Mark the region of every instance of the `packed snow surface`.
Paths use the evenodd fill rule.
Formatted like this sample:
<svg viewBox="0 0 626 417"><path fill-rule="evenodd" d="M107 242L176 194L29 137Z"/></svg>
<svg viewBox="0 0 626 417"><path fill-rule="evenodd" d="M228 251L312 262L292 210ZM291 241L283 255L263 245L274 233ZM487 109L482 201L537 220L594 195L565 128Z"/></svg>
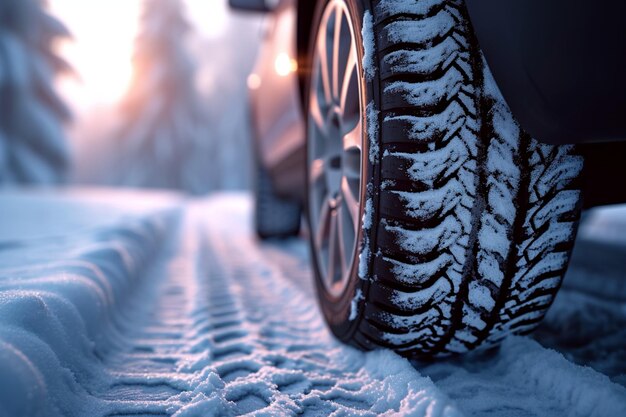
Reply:
<svg viewBox="0 0 626 417"><path fill-rule="evenodd" d="M143 266L171 226L177 210L172 199L152 193L130 205L127 194L99 192L67 192L62 196L52 197L52 192L4 192L0 197L0 370L0 416L28 416L85 415L78 411L83 404L96 404L88 393L89 383L98 384L106 381L104 366L100 366L100 352L116 342L116 332L120 317L117 313ZM85 200L88 194L90 203Z"/></svg>
<svg viewBox="0 0 626 417"><path fill-rule="evenodd" d="M83 190L60 192L11 192L0 196L0 416L233 416L237 415L290 416L626 416L626 396L623 354L626 336L618 331L621 339L602 342L615 350L596 355L568 347L559 331L561 317L576 318L587 327L598 326L576 303L558 304L535 340L519 337L508 339L500 350L434 363L412 363L387 350L363 353L335 341L318 313L304 241L262 244L254 238L249 224L250 200L246 195L219 195L203 200L184 200L172 195ZM605 305L589 294L571 290L566 284L563 294L565 300L584 299L584 304L609 322L626 323L626 302L616 296ZM563 353L541 346L550 344Z"/></svg>

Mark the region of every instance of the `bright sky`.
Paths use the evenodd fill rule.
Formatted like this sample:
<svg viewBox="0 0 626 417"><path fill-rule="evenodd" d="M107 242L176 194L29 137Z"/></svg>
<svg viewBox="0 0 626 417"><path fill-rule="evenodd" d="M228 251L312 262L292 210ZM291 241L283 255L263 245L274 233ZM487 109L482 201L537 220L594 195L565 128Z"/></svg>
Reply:
<svg viewBox="0 0 626 417"><path fill-rule="evenodd" d="M61 81L60 88L77 110L83 110L94 107L113 104L120 99L126 90L132 74L132 59L134 40L138 31L142 0L49 0L50 11L65 23L74 36L74 40L59 44L61 53L77 71L81 81L66 79ZM226 29L228 16L226 0L184 0L189 20L201 36L210 38L219 36Z"/></svg>

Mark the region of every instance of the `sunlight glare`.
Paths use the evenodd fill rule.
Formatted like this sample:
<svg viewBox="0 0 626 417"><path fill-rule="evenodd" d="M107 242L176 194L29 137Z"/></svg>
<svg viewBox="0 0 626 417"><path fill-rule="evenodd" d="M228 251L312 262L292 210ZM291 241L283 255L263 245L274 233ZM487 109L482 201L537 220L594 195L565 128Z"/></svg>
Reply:
<svg viewBox="0 0 626 417"><path fill-rule="evenodd" d="M80 1L72 0L51 0L49 4L51 12L63 21L75 38L59 44L59 52L74 67L80 80L79 84L70 80L63 80L60 87L70 95L70 100L81 106L112 104L120 99L128 87L132 73L132 57L134 46L134 40L138 31L141 2L136 0Z"/></svg>
<svg viewBox="0 0 626 417"><path fill-rule="evenodd" d="M87 1L69 0L49 0L49 10L65 24L73 35L74 39L60 42L57 50L74 68L79 78L79 83L70 78L62 78L59 83L60 89L77 110L113 105L119 101L127 90L133 74L132 60L135 39L138 33L143 2L139 0L91 0ZM228 26L229 12L226 0L183 0L187 16L193 28L202 38L217 38L223 35Z"/></svg>

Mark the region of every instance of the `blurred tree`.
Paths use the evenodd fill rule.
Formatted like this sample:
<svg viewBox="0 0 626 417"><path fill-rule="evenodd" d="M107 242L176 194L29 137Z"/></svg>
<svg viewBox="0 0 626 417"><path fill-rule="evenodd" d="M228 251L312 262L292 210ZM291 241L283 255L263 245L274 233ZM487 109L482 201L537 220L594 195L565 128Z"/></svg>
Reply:
<svg viewBox="0 0 626 417"><path fill-rule="evenodd" d="M121 183L134 186L176 188L198 193L205 189L208 178L202 178L194 157L197 148L208 141L208 133L203 123L205 115L195 84L196 67L186 48L185 37L190 27L185 18L180 0L145 0L140 33L136 41L135 54L133 59L134 73L131 86L121 105L123 122L120 136L123 164ZM205 165L210 161L202 161Z"/></svg>
<svg viewBox="0 0 626 417"><path fill-rule="evenodd" d="M64 25L46 12L42 7L46 5L40 0L0 0L0 184L31 183L50 184L63 181L69 165L69 151L62 125L70 116L68 109L56 93L53 86L54 77L59 73L70 69L67 63L54 53L53 44L58 39L70 36Z"/></svg>

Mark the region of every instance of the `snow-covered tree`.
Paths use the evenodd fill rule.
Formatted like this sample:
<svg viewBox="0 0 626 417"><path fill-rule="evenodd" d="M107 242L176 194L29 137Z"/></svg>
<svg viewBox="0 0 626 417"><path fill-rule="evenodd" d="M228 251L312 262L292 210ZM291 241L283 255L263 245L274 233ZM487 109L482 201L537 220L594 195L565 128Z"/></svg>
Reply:
<svg viewBox="0 0 626 417"><path fill-rule="evenodd" d="M134 62L134 74L131 86L122 104L123 127L119 135L123 164L121 182L127 185L184 189L193 192L201 191L203 180L195 168L193 154L208 139L207 129L203 128L204 112L195 84L195 65L186 48L185 39L190 27L185 18L180 0L145 0L140 33L136 41Z"/></svg>
<svg viewBox="0 0 626 417"><path fill-rule="evenodd" d="M55 91L53 85L54 78L58 73L69 69L67 63L54 53L53 44L57 39L70 36L64 25L44 10L45 4L39 0L0 0L0 184L32 183L47 184L57 183L64 179L69 163L69 151L62 125L69 117L69 111Z"/></svg>

